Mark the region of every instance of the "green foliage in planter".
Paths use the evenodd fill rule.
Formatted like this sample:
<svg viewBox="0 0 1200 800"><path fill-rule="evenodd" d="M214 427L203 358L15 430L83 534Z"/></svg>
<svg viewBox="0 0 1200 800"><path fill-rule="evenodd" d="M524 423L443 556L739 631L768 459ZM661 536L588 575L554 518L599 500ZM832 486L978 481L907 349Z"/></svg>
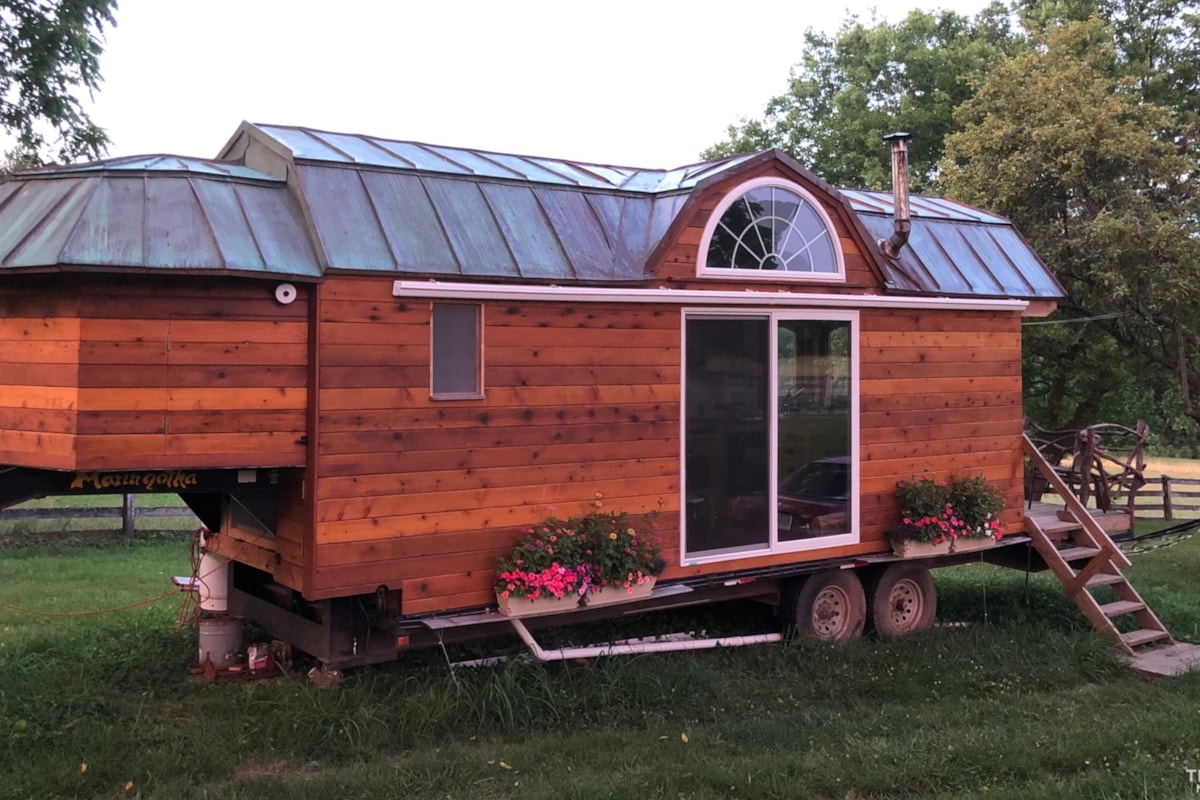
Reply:
<svg viewBox="0 0 1200 800"><path fill-rule="evenodd" d="M1003 535L999 515L1004 507L1004 498L981 474L973 477L956 477L946 484L938 484L929 477L900 482L896 491L901 513L901 522L888 528L888 535L895 539L907 539L938 544L952 539L993 537L998 540Z"/></svg>
<svg viewBox="0 0 1200 800"><path fill-rule="evenodd" d="M665 567L660 545L648 520L638 529L625 511L603 512L603 497L598 493L588 514L563 520L551 517L537 524L518 541L511 555L498 563L495 589L501 597L523 597L533 600L545 594L560 598L567 594L584 594L593 587L613 586L631 588L659 575Z"/></svg>
<svg viewBox="0 0 1200 800"><path fill-rule="evenodd" d="M653 532L652 524L646 523L639 531L624 511L601 512L602 500L597 496L592 512L579 520L579 527L591 549L592 585L600 587L613 585L630 588L660 574L666 565L661 555L661 547Z"/></svg>

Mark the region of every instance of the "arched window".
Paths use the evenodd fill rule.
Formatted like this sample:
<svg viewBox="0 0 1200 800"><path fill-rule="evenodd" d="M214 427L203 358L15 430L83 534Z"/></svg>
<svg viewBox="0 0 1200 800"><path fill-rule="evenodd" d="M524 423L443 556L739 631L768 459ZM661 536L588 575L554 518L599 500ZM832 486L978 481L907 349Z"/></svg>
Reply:
<svg viewBox="0 0 1200 800"><path fill-rule="evenodd" d="M730 193L716 208L706 227L701 243L698 265L699 275L745 279L840 281L844 279L842 255L831 220L813 196L796 184L776 178L759 178L743 184Z"/></svg>

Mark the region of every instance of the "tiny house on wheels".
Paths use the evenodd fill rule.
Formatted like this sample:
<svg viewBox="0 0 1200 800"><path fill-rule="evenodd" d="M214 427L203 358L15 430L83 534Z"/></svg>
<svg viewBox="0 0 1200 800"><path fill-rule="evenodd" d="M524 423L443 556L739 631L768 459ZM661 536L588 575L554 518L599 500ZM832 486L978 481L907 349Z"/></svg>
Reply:
<svg viewBox="0 0 1200 800"><path fill-rule="evenodd" d="M885 533L898 520L897 481L982 475L1003 496L1006 539L981 556L1026 565L1031 538L1039 565L1063 565L1072 577L1117 579L1120 558L1101 530L1083 544L1030 523L1022 499L1021 325L1024 317L1047 314L1063 291L1010 222L942 197L906 197L902 138L897 140L897 194L833 188L778 150L666 170L626 168L244 123L214 160L149 155L23 173L0 187L0 507L43 494L177 490L210 530L206 550L230 560L228 610L336 667L392 659L399 650L509 624L496 609L495 567L525 529L545 517L584 513L596 500L636 518L653 511L667 566L650 598L610 608L581 607L554 621L738 597L766 598L799 630L834 639L859 635L868 623L897 634L931 624L934 600L927 567L980 553L897 560ZM1063 541L1096 556L1084 568Z"/></svg>

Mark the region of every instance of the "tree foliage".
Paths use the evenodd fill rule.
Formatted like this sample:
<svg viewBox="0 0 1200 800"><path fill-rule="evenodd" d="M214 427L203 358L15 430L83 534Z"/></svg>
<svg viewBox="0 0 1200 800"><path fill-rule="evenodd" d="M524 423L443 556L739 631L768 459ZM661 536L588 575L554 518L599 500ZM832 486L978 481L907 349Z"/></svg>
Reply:
<svg viewBox="0 0 1200 800"><path fill-rule="evenodd" d="M833 37L809 29L805 34L803 60L792 71L787 93L771 99L762 120L747 120L728 129L727 139L703 153L709 158L776 147L784 150L837 186L886 187L890 182L889 154L881 142L882 135L901 129L914 135L910 148L910 173L917 188L928 186L936 174L943 138L958 127L953 110L972 95L971 77L985 73L989 66L1021 45L1004 8L995 3L973 20L952 12L913 11L895 26L873 20L868 26L852 15Z"/></svg>
<svg viewBox="0 0 1200 800"><path fill-rule="evenodd" d="M809 31L802 62L793 69L788 94L772 99L763 118L729 128L728 138L708 151L710 156L780 146L834 185L888 186L887 154L878 135L900 128L916 134L910 148L915 186L992 209L1012 219L1070 294L1051 321L1079 323L1028 327L1025 339L1026 411L1044 425L1059 426L1149 418L1157 430L1181 433L1189 421L1193 441L1200 416L1200 101L1200 4L1195 0L1015 0L1009 9L994 5L973 19L915 11L896 25L849 18L833 38Z"/></svg>
<svg viewBox="0 0 1200 800"><path fill-rule="evenodd" d="M79 158L101 158L109 142L103 130L89 118L76 94L80 90L95 92L100 82L99 59L103 49L102 38L105 27L115 25L116 0L0 0L0 126L16 139L16 148L8 160L18 165L40 164L48 158L66 162Z"/></svg>
<svg viewBox="0 0 1200 800"><path fill-rule="evenodd" d="M1167 374L1176 376L1184 414L1200 421L1200 281L1200 210L1195 191L1197 165L1194 147L1187 142L1190 97L1173 107L1154 103L1154 96L1171 100L1175 89L1139 73L1148 61L1129 57L1128 42L1114 36L1117 26L1095 16L1087 20L1050 24L1034 35L1034 50L998 64L956 115L963 129L947 138L944 184L949 195L987 206L1011 218L1063 283L1070 297L1061 305L1066 315L1094 319L1079 345L1050 355L1052 368L1082 378L1084 369L1112 377L1113 369L1097 369L1096 352L1104 350L1103 333L1112 337L1120 348L1110 356L1125 361L1121 371L1136 380L1148 366L1157 369L1150 382ZM1082 396L1072 418L1088 405Z"/></svg>

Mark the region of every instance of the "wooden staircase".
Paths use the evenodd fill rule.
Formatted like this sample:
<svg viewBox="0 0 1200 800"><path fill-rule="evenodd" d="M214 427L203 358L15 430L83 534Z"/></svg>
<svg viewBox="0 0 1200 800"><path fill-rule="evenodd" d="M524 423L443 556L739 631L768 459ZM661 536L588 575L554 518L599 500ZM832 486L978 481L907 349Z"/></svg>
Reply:
<svg viewBox="0 0 1200 800"><path fill-rule="evenodd" d="M1138 657L1150 650L1177 645L1169 633L1121 571L1131 563L1030 439L1023 436L1024 453L1059 496L1065 500L1065 506L1041 504L1026 515L1026 529L1036 550L1063 585L1065 594L1076 603L1095 628L1112 640L1115 645L1131 657ZM1108 586L1118 599L1102 603L1095 597L1094 591ZM1121 632L1115 621L1128 615L1136 620L1137 628Z"/></svg>

